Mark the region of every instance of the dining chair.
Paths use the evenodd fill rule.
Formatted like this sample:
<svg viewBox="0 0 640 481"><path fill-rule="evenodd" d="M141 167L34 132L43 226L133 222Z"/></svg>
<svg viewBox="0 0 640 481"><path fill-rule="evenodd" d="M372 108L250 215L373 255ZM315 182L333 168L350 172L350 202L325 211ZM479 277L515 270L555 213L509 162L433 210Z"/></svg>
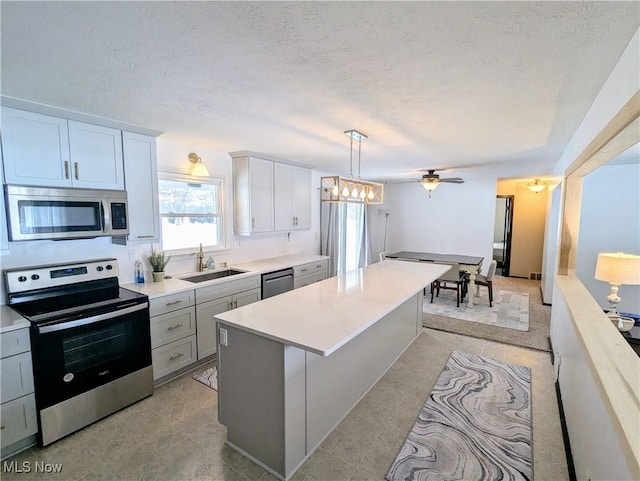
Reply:
<svg viewBox="0 0 640 481"><path fill-rule="evenodd" d="M431 284L431 303L433 303L434 292L438 298L440 289L456 290L457 307L459 307L461 299L464 299L464 294L466 291L466 281L464 275L461 275L460 271L460 267L458 263L435 262L438 264L450 265L451 269L445 273Z"/></svg>
<svg viewBox="0 0 640 481"><path fill-rule="evenodd" d="M497 260L493 259L490 264L486 275L477 274L474 282L476 286L485 286L488 288L489 300L489 304L492 308L493 296L493 289L492 284L493 280L496 270L497 264ZM468 275L466 279L468 282Z"/></svg>

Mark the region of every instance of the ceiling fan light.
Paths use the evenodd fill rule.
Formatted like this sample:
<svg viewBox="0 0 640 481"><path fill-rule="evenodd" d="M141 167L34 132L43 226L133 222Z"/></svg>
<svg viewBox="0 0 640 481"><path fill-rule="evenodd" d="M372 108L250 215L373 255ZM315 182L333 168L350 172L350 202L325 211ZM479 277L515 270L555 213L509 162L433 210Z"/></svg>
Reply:
<svg viewBox="0 0 640 481"><path fill-rule="evenodd" d="M424 188L428 191L430 192L434 190L438 187L439 184L435 182L422 181L421 183Z"/></svg>

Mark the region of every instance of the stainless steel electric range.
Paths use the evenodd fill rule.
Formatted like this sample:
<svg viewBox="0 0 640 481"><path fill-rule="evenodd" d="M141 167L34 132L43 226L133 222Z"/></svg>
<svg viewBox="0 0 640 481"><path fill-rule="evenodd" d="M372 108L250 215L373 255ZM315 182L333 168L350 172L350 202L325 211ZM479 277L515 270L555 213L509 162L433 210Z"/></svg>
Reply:
<svg viewBox="0 0 640 481"><path fill-rule="evenodd" d="M148 296L119 287L117 259L99 259L89 261L4 270L8 305L30 321L35 393L39 428L38 439L39 445L46 445L153 393L153 375L152 371Z"/></svg>

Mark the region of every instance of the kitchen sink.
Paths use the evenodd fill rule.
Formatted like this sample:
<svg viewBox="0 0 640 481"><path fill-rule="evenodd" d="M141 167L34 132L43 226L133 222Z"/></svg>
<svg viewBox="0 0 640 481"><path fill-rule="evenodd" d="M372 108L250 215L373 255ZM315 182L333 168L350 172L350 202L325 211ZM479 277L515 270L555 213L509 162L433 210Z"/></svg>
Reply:
<svg viewBox="0 0 640 481"><path fill-rule="evenodd" d="M182 280L195 283L207 281L235 275L245 273L245 271L243 271L232 269L226 269L226 270L210 272L201 274L194 275L187 277L182 278Z"/></svg>

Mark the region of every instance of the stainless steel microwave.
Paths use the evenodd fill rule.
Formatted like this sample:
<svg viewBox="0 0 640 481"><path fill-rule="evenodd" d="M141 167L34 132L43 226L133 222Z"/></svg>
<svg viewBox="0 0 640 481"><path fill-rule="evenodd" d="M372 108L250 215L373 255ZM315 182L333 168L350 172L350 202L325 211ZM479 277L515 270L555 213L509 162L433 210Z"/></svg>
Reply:
<svg viewBox="0 0 640 481"><path fill-rule="evenodd" d="M9 240L16 241L51 239L70 239L91 238L101 236L120 236L129 234L127 200L126 191L37 187L13 185L5 185L5 194Z"/></svg>

